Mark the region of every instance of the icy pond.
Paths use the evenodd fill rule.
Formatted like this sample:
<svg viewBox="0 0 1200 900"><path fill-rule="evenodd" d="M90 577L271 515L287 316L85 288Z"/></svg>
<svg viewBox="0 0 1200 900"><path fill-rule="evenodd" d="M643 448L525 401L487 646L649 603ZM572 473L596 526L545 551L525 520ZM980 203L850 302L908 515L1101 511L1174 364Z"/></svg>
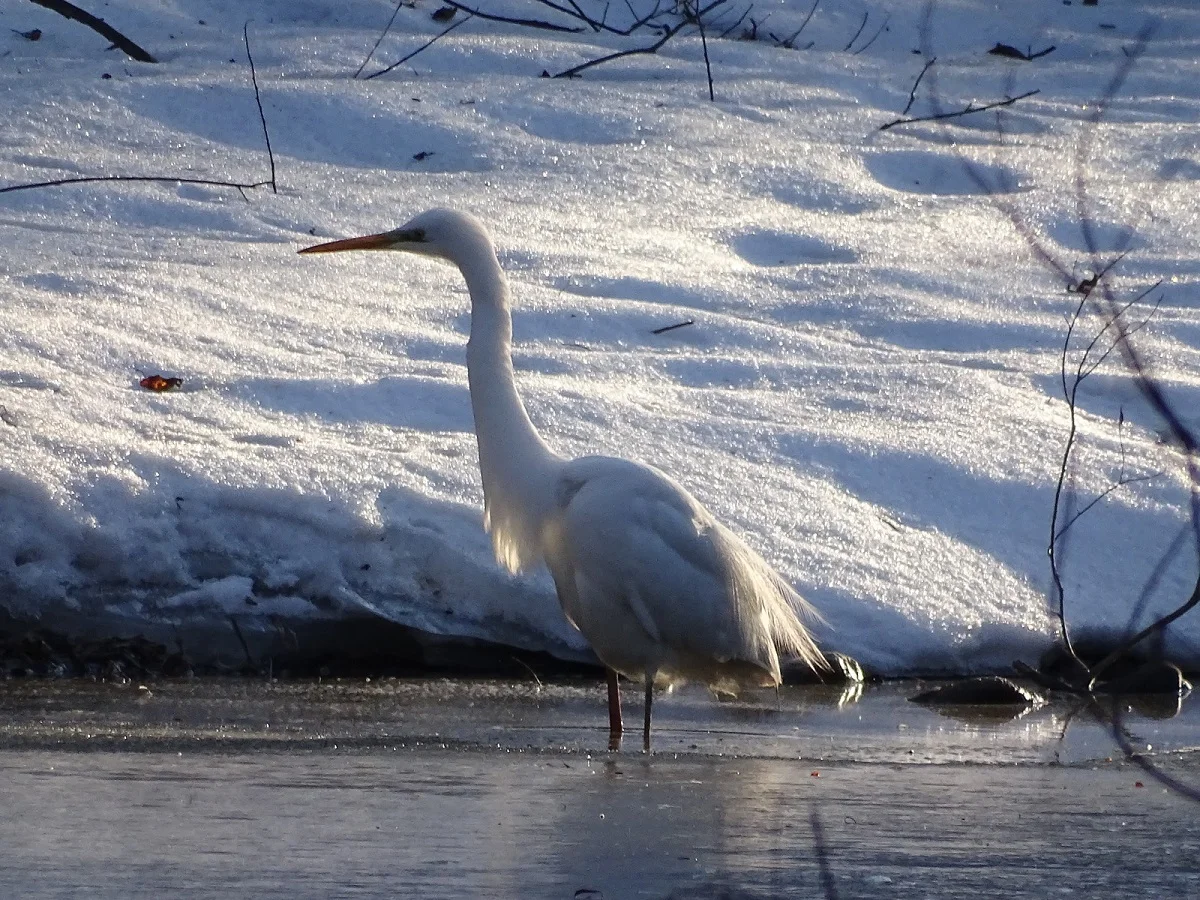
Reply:
<svg viewBox="0 0 1200 900"><path fill-rule="evenodd" d="M600 685L590 682L550 684L487 680L299 683L208 679L123 686L37 681L0 683L0 848L0 894L25 897L308 897L753 898L830 896L1185 897L1200 891L1200 830L1192 805L1121 759L1105 730L1084 712L1055 703L1010 719L949 716L907 703L913 684L873 687L858 701L821 689L785 688L779 696L718 705L699 690L662 698L656 753L606 752ZM1154 761L1181 780L1199 780L1200 716L1186 705L1177 717L1160 719L1131 712L1127 724Z"/></svg>

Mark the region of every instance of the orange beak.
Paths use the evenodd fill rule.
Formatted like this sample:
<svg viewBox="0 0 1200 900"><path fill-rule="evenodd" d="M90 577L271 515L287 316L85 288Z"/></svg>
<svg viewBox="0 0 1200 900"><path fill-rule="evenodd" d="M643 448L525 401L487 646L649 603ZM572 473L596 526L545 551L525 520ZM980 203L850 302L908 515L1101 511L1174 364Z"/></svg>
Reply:
<svg viewBox="0 0 1200 900"><path fill-rule="evenodd" d="M328 242L312 246L299 250L300 254L337 252L355 250L380 250L389 249L397 243L395 235L390 233L376 234Z"/></svg>

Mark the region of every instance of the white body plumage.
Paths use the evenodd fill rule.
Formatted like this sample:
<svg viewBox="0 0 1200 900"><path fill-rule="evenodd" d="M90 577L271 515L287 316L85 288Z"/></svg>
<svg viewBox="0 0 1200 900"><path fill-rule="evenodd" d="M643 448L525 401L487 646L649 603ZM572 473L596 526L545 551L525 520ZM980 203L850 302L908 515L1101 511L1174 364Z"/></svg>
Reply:
<svg viewBox="0 0 1200 900"><path fill-rule="evenodd" d="M537 433L517 393L511 358L510 292L485 227L473 216L450 210L430 210L395 231L319 245L300 252L331 252L356 249L398 249L442 258L456 265L466 280L472 303L471 331L467 354L468 374L485 499L485 520L498 560L514 573L544 563L552 574L564 612L610 669L647 684L646 747L649 743L649 685L695 679L727 692L742 684L768 686L780 684L780 656L798 657L816 669L826 666L818 648L797 614L812 610L756 552L720 523L678 483L653 467L621 459L597 456L568 461L552 452ZM610 679L610 704L617 703L613 729L620 730L619 697L614 698L615 679Z"/></svg>

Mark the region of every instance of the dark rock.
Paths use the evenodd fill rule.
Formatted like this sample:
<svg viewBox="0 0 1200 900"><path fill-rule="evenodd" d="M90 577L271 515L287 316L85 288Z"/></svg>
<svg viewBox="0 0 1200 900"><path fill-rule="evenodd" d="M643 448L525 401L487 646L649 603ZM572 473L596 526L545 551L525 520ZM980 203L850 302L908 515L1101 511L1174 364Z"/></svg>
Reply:
<svg viewBox="0 0 1200 900"><path fill-rule="evenodd" d="M1042 697L1010 680L999 676L986 676L956 681L928 690L909 698L911 702L929 705L987 706L1017 706L1026 707L1043 703Z"/></svg>

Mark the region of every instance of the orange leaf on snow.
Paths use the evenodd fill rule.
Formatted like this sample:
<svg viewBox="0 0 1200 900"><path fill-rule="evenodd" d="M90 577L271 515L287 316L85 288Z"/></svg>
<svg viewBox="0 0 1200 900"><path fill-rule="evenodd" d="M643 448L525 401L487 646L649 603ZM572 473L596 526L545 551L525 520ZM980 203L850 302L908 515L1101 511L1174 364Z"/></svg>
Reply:
<svg viewBox="0 0 1200 900"><path fill-rule="evenodd" d="M181 386L183 382L181 378L173 377L166 377L156 374L143 378L139 383L142 388L156 392L163 392L171 390Z"/></svg>

